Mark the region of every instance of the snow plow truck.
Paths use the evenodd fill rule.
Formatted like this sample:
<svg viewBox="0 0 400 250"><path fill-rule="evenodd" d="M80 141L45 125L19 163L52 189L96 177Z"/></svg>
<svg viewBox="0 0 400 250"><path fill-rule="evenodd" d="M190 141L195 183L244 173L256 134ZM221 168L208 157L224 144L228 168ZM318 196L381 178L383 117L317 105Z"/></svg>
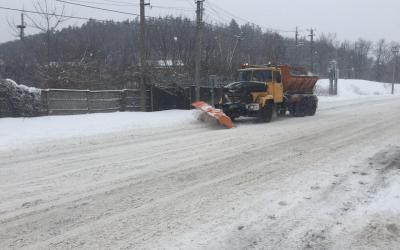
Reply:
<svg viewBox="0 0 400 250"><path fill-rule="evenodd" d="M314 92L315 85L318 80L318 76L313 75L301 68L291 68L286 65L249 65L245 64L239 70L239 81L224 86L222 97L219 102L214 108L203 102L194 102L193 106L207 113L224 125L229 128L233 127L232 121L241 116L258 118L261 122L270 122L275 112L279 116L288 114L298 117L309 116L313 116L316 112L318 104L318 99Z"/></svg>

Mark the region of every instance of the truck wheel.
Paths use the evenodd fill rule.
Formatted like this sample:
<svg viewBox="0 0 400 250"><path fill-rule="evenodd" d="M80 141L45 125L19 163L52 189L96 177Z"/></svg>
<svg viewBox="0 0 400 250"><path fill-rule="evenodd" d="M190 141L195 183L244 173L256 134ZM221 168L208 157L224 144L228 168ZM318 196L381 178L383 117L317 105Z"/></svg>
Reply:
<svg viewBox="0 0 400 250"><path fill-rule="evenodd" d="M293 113L292 115L296 117L304 117L306 114L306 106L305 99L301 99L301 100L297 102L294 104Z"/></svg>
<svg viewBox="0 0 400 250"><path fill-rule="evenodd" d="M314 116L316 112L317 108L317 102L315 100L311 100L309 106L308 105L307 115L312 116Z"/></svg>
<svg viewBox="0 0 400 250"><path fill-rule="evenodd" d="M273 112L273 108L268 105L266 105L260 109L258 114L260 121L268 123L269 122L272 120Z"/></svg>
<svg viewBox="0 0 400 250"><path fill-rule="evenodd" d="M317 108L317 102L314 98L310 97L311 98L306 98L304 99L305 103L305 115L307 116L311 116L315 115Z"/></svg>

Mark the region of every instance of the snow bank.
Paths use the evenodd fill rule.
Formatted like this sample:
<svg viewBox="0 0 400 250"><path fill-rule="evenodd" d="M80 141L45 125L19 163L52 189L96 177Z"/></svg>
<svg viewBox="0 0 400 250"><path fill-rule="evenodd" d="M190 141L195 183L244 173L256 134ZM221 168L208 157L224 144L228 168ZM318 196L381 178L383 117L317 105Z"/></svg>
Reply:
<svg viewBox="0 0 400 250"><path fill-rule="evenodd" d="M41 97L41 93L40 89L33 88L23 85L19 85L14 81L10 79L5 79L7 80L0 79L0 117L20 117L18 116L27 117L36 116L40 114Z"/></svg>
<svg viewBox="0 0 400 250"><path fill-rule="evenodd" d="M7 82L13 86L13 87L18 88L24 91L32 93L39 93L39 94L41 93L41 89L36 88L32 87L29 87L25 85L19 84L17 84L14 80L10 79L6 79Z"/></svg>
<svg viewBox="0 0 400 250"><path fill-rule="evenodd" d="M317 82L316 88L316 92L319 97L322 97L322 100L327 100L350 99L354 99L362 97L367 97L383 95L391 95L391 83L386 83L376 82L363 80L345 79L339 79L338 88L338 96L327 96L329 92L329 79L322 79ZM400 86L395 85L395 94L400 94Z"/></svg>
<svg viewBox="0 0 400 250"><path fill-rule="evenodd" d="M110 133L120 131L127 131L133 129L169 127L183 127L191 123L197 122L193 111L183 110L170 110L166 111L148 113L140 112L123 112L79 115L61 116L52 116L29 118L4 118L0 119L0 149L4 147L13 147L27 143L75 137L89 136L93 135Z"/></svg>
<svg viewBox="0 0 400 250"><path fill-rule="evenodd" d="M3 147L12 147L28 143L75 137L90 136L137 129L150 128L172 127L185 129L191 123L199 123L196 119L194 111L180 110L171 110L151 113L135 112L78 115L66 116L55 116L31 118L4 118L0 119L0 149ZM368 97L380 95L389 95L391 90L391 85L387 84L360 80L341 80L339 82L338 97L319 96L322 102L333 102L345 99L357 99L361 97ZM316 84L320 93L327 91L329 84L329 80L323 79ZM25 89L36 93L36 90L31 88L26 87ZM400 94L400 86L396 88L396 94Z"/></svg>

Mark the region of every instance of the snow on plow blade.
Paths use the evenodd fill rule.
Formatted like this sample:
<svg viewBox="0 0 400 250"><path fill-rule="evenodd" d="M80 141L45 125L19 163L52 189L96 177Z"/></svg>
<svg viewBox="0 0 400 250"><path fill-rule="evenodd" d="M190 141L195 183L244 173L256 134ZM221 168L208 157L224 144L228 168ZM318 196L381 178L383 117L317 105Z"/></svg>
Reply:
<svg viewBox="0 0 400 250"><path fill-rule="evenodd" d="M192 103L192 106L216 120L222 125L229 129L233 127L233 124L231 120L222 110L218 109L217 109L206 103L202 101L199 101Z"/></svg>

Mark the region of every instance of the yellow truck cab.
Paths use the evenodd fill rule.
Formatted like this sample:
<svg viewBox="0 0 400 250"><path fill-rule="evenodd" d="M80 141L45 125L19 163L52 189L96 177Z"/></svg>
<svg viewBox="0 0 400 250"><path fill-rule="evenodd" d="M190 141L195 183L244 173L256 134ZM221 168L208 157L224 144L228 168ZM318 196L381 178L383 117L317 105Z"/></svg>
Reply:
<svg viewBox="0 0 400 250"><path fill-rule="evenodd" d="M307 72L296 69L296 74L292 73L289 66L281 65L277 66L267 65L244 65L239 71L238 82L234 82L229 84L224 87L223 95L217 107L223 109L223 112L233 119L242 116L258 117L265 122L269 122L272 118L273 112L283 115L288 111L294 116L314 115L316 111L318 99L314 94L314 87L319 77L312 75Z"/></svg>

